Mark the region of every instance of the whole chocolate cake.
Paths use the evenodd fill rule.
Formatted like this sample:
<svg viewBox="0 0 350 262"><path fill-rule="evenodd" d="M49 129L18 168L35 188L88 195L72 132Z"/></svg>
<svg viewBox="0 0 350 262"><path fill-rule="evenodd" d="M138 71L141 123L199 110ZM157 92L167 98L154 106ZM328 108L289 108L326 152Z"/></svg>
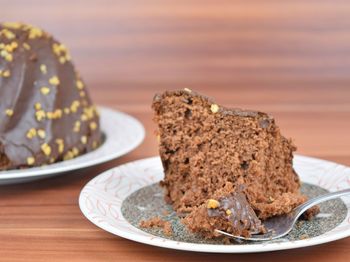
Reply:
<svg viewBox="0 0 350 262"><path fill-rule="evenodd" d="M57 41L47 33L36 27L20 23L1 23L0 28L0 170L38 166L72 158L96 148L100 144L101 138L98 114L88 95L85 85L71 62L71 58L65 46Z"/></svg>
<svg viewBox="0 0 350 262"><path fill-rule="evenodd" d="M165 174L165 178L161 183L166 190L166 198L176 211L184 216L183 222L193 231L202 233L205 237L214 237L218 235L214 230L219 229L233 234L246 236L252 233L265 232L261 221L272 216L284 214L290 212L293 208L306 201L306 197L299 193L300 181L292 166L293 152L296 148L291 141L282 136L273 118L265 113L238 109L229 109L217 104L213 101L186 88L185 90L168 92L155 96L153 103L153 108L155 112L155 120L158 125L159 139L159 150ZM309 214L318 211L314 208Z"/></svg>

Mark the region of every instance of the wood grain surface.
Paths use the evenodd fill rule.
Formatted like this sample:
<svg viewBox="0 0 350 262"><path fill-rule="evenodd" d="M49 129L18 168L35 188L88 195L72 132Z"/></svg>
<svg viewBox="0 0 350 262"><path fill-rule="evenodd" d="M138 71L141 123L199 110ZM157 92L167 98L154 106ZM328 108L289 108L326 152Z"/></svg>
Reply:
<svg viewBox="0 0 350 262"><path fill-rule="evenodd" d="M300 153L327 159L350 165L350 2L339 0L326 1L318 0L301 1L259 0L246 1L222 0L147 0L143 1L89 0L82 1L54 0L47 1L31 0L0 0L0 18L4 21L23 21L37 25L52 33L69 47L78 68L89 86L90 92L96 103L124 111L135 116L142 121L147 131L146 139L139 148L126 156L106 164L54 178L26 184L0 187L0 261L226 261L350 261L350 238L319 246L260 254L233 255L205 254L175 251L147 246L122 239L100 230L85 219L78 208L78 195L83 186L92 178L102 171L125 162L157 154L150 103L154 93L164 90L188 87L216 98L218 102L230 106L264 110L274 115L284 134L294 139Z"/></svg>

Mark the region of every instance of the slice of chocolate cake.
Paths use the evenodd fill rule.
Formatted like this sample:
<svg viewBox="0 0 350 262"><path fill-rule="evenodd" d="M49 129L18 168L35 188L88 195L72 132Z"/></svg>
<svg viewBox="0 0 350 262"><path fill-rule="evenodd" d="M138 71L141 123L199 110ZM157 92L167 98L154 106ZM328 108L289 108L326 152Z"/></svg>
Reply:
<svg viewBox="0 0 350 262"><path fill-rule="evenodd" d="M101 136L99 128L99 119L96 109L92 103L82 80L72 64L67 48L41 29L21 23L1 23L0 28L0 170L38 166L72 158L91 150L100 144Z"/></svg>
<svg viewBox="0 0 350 262"><path fill-rule="evenodd" d="M208 237L216 236L212 229L221 229L233 234L248 235L257 231L264 232L259 219L263 220L273 216L288 213L295 207L305 201L306 197L299 193L300 181L292 166L293 152L296 148L291 141L282 136L272 117L264 113L237 109L231 109L218 105L210 99L187 89L180 91L167 92L155 96L153 104L160 139L159 150L165 173L165 178L161 183L166 190L166 199L178 213L185 215L184 222L192 231L201 232ZM218 207L208 206L210 199L218 203ZM237 206L243 206L238 211Z"/></svg>

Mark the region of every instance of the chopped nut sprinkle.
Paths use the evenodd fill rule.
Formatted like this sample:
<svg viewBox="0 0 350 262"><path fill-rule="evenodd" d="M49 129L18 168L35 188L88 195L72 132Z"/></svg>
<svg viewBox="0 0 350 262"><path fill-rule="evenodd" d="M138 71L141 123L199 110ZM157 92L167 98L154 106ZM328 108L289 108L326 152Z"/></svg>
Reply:
<svg viewBox="0 0 350 262"><path fill-rule="evenodd" d="M90 123L89 126L91 130L96 130L97 128L97 126L96 121L95 123L94 121Z"/></svg>
<svg viewBox="0 0 350 262"><path fill-rule="evenodd" d="M43 139L46 137L46 133L45 130L42 129L38 129L37 132L38 136Z"/></svg>
<svg viewBox="0 0 350 262"><path fill-rule="evenodd" d="M57 109L53 112L47 112L46 115L48 119L58 119L62 117L62 112L64 112L60 109Z"/></svg>
<svg viewBox="0 0 350 262"><path fill-rule="evenodd" d="M209 199L207 203L207 208L210 209L214 209L219 207L220 205L220 204L217 200L211 199Z"/></svg>
<svg viewBox="0 0 350 262"><path fill-rule="evenodd" d="M49 156L51 153L51 147L46 143L45 143L41 145L41 149L46 156Z"/></svg>
<svg viewBox="0 0 350 262"><path fill-rule="evenodd" d="M5 50L10 53L14 51L18 46L18 43L14 41L12 42L10 43L12 44L9 44L5 45Z"/></svg>
<svg viewBox="0 0 350 262"><path fill-rule="evenodd" d="M31 46L27 43L23 43L23 45L24 49L29 50L31 49Z"/></svg>
<svg viewBox="0 0 350 262"><path fill-rule="evenodd" d="M58 146L58 151L59 153L63 153L64 149L64 140L62 139L56 139L55 141Z"/></svg>
<svg viewBox="0 0 350 262"><path fill-rule="evenodd" d="M47 74L47 66L45 64L41 64L40 66L40 70L43 74Z"/></svg>
<svg viewBox="0 0 350 262"><path fill-rule="evenodd" d="M34 157L28 157L27 159L27 163L28 165L32 165L36 162L35 161Z"/></svg>
<svg viewBox="0 0 350 262"><path fill-rule="evenodd" d="M14 114L14 111L11 109L6 109L5 112L6 115L10 117Z"/></svg>
<svg viewBox="0 0 350 262"><path fill-rule="evenodd" d="M86 114L82 114L81 116L81 120L84 122L88 120L88 118Z"/></svg>
<svg viewBox="0 0 350 262"><path fill-rule="evenodd" d="M14 33L6 28L5 28L0 31L0 35L4 35L6 39L7 38L9 40L11 40L15 38L16 36Z"/></svg>
<svg viewBox="0 0 350 262"><path fill-rule="evenodd" d="M231 215L232 213L233 212L229 209L227 209L226 212L227 215Z"/></svg>
<svg viewBox="0 0 350 262"><path fill-rule="evenodd" d="M41 29L34 27L30 27L29 34L29 39L32 39L39 38L43 35L43 31Z"/></svg>
<svg viewBox="0 0 350 262"><path fill-rule="evenodd" d="M87 144L87 136L82 136L81 139L82 144L85 144L83 145Z"/></svg>
<svg viewBox="0 0 350 262"><path fill-rule="evenodd" d="M212 104L210 110L211 108L212 113L217 113L219 110L219 106L216 104Z"/></svg>
<svg viewBox="0 0 350 262"><path fill-rule="evenodd" d="M21 23L15 22L4 22L1 24L5 27L12 29L19 29L21 27Z"/></svg>
<svg viewBox="0 0 350 262"><path fill-rule="evenodd" d="M73 131L77 133L80 131L81 123L80 121L76 121L74 124Z"/></svg>
<svg viewBox="0 0 350 262"><path fill-rule="evenodd" d="M92 119L94 116L96 112L95 108L92 106L88 107L86 107L83 109L84 113L87 117L88 119Z"/></svg>
<svg viewBox="0 0 350 262"><path fill-rule="evenodd" d="M68 50L63 44L55 43L54 43L52 47L53 53L58 57L58 61L62 64L63 64L67 61L70 61L71 58L68 52Z"/></svg>
<svg viewBox="0 0 350 262"><path fill-rule="evenodd" d="M66 58L64 57L59 57L59 61L62 65L63 64L66 62Z"/></svg>
<svg viewBox="0 0 350 262"><path fill-rule="evenodd" d="M73 146L72 151L74 157L79 155L79 151L78 148L74 147Z"/></svg>
<svg viewBox="0 0 350 262"><path fill-rule="evenodd" d="M189 93L193 92L192 91L192 90L188 88L184 88L184 92L185 91Z"/></svg>
<svg viewBox="0 0 350 262"><path fill-rule="evenodd" d="M80 90L84 88L84 85L82 81L81 80L77 80L76 83L77 88Z"/></svg>
<svg viewBox="0 0 350 262"><path fill-rule="evenodd" d="M79 105L80 107L80 102L78 100L74 100L71 105L70 109L73 113L77 112Z"/></svg>
<svg viewBox="0 0 350 262"><path fill-rule="evenodd" d="M58 56L62 55L60 54L67 51L67 47L66 49L65 45L57 43L54 43L52 47L52 49L55 55L56 54Z"/></svg>
<svg viewBox="0 0 350 262"><path fill-rule="evenodd" d="M36 102L34 106L36 110L40 110L42 108L40 103L38 101L37 104Z"/></svg>
<svg viewBox="0 0 350 262"><path fill-rule="evenodd" d="M35 128L30 128L32 129L29 129L26 135L27 138L31 139L37 135L37 132Z"/></svg>
<svg viewBox="0 0 350 262"><path fill-rule="evenodd" d="M5 60L9 62L13 61L13 55L12 54L8 54L5 56Z"/></svg>
<svg viewBox="0 0 350 262"><path fill-rule="evenodd" d="M41 89L40 90L43 95L46 95L50 93L50 89L47 87L41 87Z"/></svg>
<svg viewBox="0 0 350 262"><path fill-rule="evenodd" d="M37 110L39 111L35 112L36 119L39 121L42 121L46 116L45 112L42 110Z"/></svg>
<svg viewBox="0 0 350 262"><path fill-rule="evenodd" d="M11 74L9 70L5 70L5 71L1 73L3 74L0 74L1 75L6 78L7 76L8 78Z"/></svg>
<svg viewBox="0 0 350 262"><path fill-rule="evenodd" d="M46 116L48 119L53 119L54 117L54 116L53 112L48 112L47 111Z"/></svg>
<svg viewBox="0 0 350 262"><path fill-rule="evenodd" d="M54 118L57 119L58 119L62 117L62 113L63 114L61 109L56 109L54 112Z"/></svg>
<svg viewBox="0 0 350 262"><path fill-rule="evenodd" d="M64 155L63 159L65 160L69 160L73 158L74 158L74 156L73 152L69 151Z"/></svg>
<svg viewBox="0 0 350 262"><path fill-rule="evenodd" d="M58 77L56 76L54 76L49 79L49 83L56 86L60 84L60 81Z"/></svg>
<svg viewBox="0 0 350 262"><path fill-rule="evenodd" d="M0 56L4 58L5 60L9 62L13 61L13 55L9 52L6 50L4 49L0 51Z"/></svg>

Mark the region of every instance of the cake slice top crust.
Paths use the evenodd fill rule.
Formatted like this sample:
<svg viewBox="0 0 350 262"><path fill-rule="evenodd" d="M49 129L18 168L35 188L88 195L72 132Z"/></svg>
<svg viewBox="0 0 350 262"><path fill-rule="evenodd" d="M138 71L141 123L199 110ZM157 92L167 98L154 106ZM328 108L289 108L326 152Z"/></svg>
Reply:
<svg viewBox="0 0 350 262"><path fill-rule="evenodd" d="M198 97L210 105L210 109L214 114L219 112L224 115L232 115L244 117L260 117L265 118L261 120L266 120L265 124L262 123L262 126L267 126L269 120L273 121L274 118L263 112L250 110L244 110L240 108L230 108L220 105L216 104L214 100L207 96L201 94L193 90L186 88L182 90L166 91L161 94L156 94L153 99L153 108L157 110L157 103L160 102L168 97L174 96L177 97L183 97L182 102L186 103L189 105L191 105L193 101L190 97Z"/></svg>

